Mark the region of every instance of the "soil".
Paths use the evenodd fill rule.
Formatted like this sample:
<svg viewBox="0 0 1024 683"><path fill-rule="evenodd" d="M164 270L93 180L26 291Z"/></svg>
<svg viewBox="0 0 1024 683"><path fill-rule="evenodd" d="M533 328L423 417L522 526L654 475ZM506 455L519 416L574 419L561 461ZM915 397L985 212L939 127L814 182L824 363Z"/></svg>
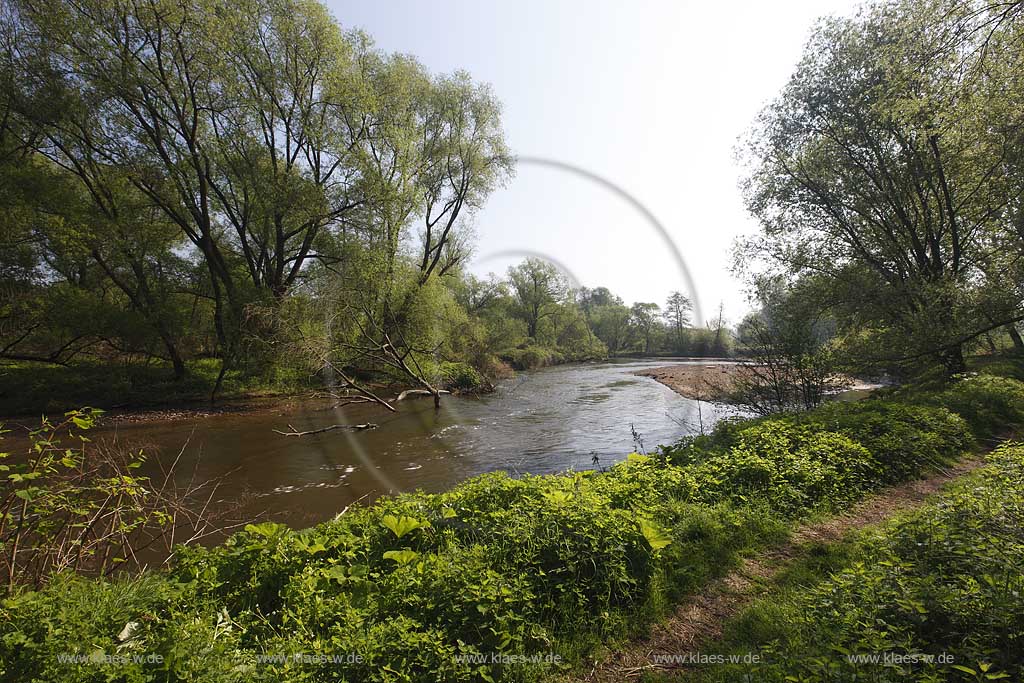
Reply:
<svg viewBox="0 0 1024 683"><path fill-rule="evenodd" d="M703 593L682 604L667 621L655 626L646 638L593 662L587 673L572 680L593 683L616 683L638 677L647 672L677 670L685 667L653 662L654 657L695 653L721 637L723 625L762 594L764 584L802 554L813 544L837 541L850 531L881 522L897 513L917 507L948 483L980 466L984 460L973 457L930 476L885 490L861 502L842 515L800 526L786 544L745 560L740 567L708 586Z"/></svg>
<svg viewBox="0 0 1024 683"><path fill-rule="evenodd" d="M712 401L720 400L733 388L735 379L743 370L741 365L734 363L719 363L715 364L681 364L654 368L637 371L633 374L652 378L670 388L685 397L697 400Z"/></svg>

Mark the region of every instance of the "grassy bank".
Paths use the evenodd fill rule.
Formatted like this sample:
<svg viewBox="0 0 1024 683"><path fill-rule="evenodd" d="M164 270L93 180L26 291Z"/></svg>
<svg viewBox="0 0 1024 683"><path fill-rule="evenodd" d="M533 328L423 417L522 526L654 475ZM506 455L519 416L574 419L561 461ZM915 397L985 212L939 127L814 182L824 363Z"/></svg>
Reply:
<svg viewBox="0 0 1024 683"><path fill-rule="evenodd" d="M757 656L760 664L699 667L656 680L731 681L973 681L1020 680L1024 672L1024 485L1024 443L1003 445L988 457L987 465L958 482L933 502L838 544L821 548L779 577L766 595L726 625L724 639L705 650L721 655Z"/></svg>
<svg viewBox="0 0 1024 683"><path fill-rule="evenodd" d="M184 548L173 571L114 582L62 576L41 592L15 591L0 607L0 677L12 680L67 681L129 680L420 681L536 680L571 667L596 646L630 637L751 552L781 542L799 518L841 509L872 491L952 461L1007 426L1024 423L1024 384L1007 379L979 376L940 394L922 394L910 399L832 405L813 413L724 424L711 435L692 439L652 456L635 456L608 471L512 479L499 473L477 477L443 494L411 494L385 499L303 532L271 524L253 525L216 548ZM109 657L135 654L160 660L106 665ZM93 657L90 664L67 664L68 656Z"/></svg>

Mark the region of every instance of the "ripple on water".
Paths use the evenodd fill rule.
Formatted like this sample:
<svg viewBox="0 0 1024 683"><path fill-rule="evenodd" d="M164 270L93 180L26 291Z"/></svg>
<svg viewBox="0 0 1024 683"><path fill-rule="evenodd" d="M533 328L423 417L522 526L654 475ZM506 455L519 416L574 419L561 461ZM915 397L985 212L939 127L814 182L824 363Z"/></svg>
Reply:
<svg viewBox="0 0 1024 683"><path fill-rule="evenodd" d="M589 405L602 403L610 399L611 395L608 393L597 393L593 394L589 394L581 395L572 400L571 403L583 404L587 404Z"/></svg>

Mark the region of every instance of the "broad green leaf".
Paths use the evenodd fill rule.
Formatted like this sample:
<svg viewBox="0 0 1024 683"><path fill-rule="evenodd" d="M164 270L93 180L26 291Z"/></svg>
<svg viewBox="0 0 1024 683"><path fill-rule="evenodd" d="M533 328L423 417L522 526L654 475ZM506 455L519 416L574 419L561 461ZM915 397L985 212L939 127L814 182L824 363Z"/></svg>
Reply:
<svg viewBox="0 0 1024 683"><path fill-rule="evenodd" d="M394 533L397 538L401 538L415 529L429 527L430 525L429 521L423 520L419 520L404 515L397 517L393 515L385 515L380 523Z"/></svg>
<svg viewBox="0 0 1024 683"><path fill-rule="evenodd" d="M408 564L415 560L420 554L410 549L404 549L402 550L396 550L386 551L383 555L384 559L390 559L403 566Z"/></svg>
<svg viewBox="0 0 1024 683"><path fill-rule="evenodd" d="M669 545L672 541L671 539L663 529L646 519L640 518L638 522L642 533L652 550L657 551Z"/></svg>

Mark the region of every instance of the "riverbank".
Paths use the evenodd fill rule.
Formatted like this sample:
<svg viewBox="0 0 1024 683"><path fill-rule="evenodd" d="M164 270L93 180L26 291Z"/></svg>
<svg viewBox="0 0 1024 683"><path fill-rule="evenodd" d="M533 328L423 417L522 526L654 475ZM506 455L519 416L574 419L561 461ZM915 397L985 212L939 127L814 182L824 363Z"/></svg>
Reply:
<svg viewBox="0 0 1024 683"><path fill-rule="evenodd" d="M656 457L634 456L606 471L514 478L498 473L476 477L444 493L386 497L301 533L276 524L253 525L216 548L182 548L172 572L108 581L63 577L43 591L19 593L0 604L0 674L20 680L66 680L68 663L57 654L119 653L129 641L133 652L158 656L177 681L202 673L205 680L228 681L239 675L283 681L307 679L314 663L273 657L279 653L350 656L333 672L349 681L379 681L381 670L407 681L543 680L567 669L581 667L596 646L633 638L752 555L782 546L807 516L842 513L880 489L911 480L957 461L1010 424L1024 424L1024 383L979 376L946 391L894 401L835 403L810 413L744 421L686 441ZM143 662L126 664L125 678L150 681L160 672ZM104 674L78 664L74 675L83 681Z"/></svg>
<svg viewBox="0 0 1024 683"><path fill-rule="evenodd" d="M743 366L733 361L701 363L671 365L637 371L633 374L654 379L687 398L704 401L719 401L734 388L736 379L743 370Z"/></svg>
<svg viewBox="0 0 1024 683"><path fill-rule="evenodd" d="M103 423L172 421L275 409L288 410L300 402L330 399L318 377L300 376L255 376L229 370L215 402L211 404L210 395L219 371L219 360L205 359L190 362L188 375L181 379L172 378L170 368L158 364L143 366L85 363L69 366L44 365L37 363L13 362L0 363L0 424L27 424L43 414L60 415L66 411L88 406L104 409ZM445 388L456 393L472 394L487 391L492 387L489 379L464 372L452 380ZM371 390L392 400L407 390L420 388L409 384L367 383Z"/></svg>

